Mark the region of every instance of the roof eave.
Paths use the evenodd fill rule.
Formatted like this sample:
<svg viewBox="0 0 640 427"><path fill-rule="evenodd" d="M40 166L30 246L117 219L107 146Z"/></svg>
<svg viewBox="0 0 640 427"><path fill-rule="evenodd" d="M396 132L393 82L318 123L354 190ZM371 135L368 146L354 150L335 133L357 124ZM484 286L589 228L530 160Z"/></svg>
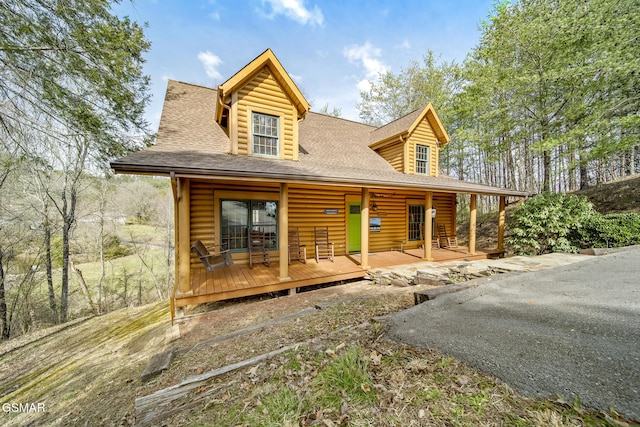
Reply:
<svg viewBox="0 0 640 427"><path fill-rule="evenodd" d="M382 140L371 143L368 147L375 151L385 147L394 143L398 141L404 142L408 133L406 130L404 130Z"/></svg>
<svg viewBox="0 0 640 427"><path fill-rule="evenodd" d="M112 162L111 167L117 174L140 174L164 176L170 176L171 174L204 178L250 179L283 183L323 183L336 186L362 186L389 189L420 189L438 192L452 192L456 193L498 196L527 197L529 193L513 190L494 188L474 188L482 185L469 183L468 188L452 186L436 182L427 184L421 183L402 183L389 180L368 178L364 180L349 178L329 177L321 175L291 174L264 172L257 174L253 171L208 169L197 169L185 167L155 166L131 164Z"/></svg>
<svg viewBox="0 0 640 427"><path fill-rule="evenodd" d="M410 134L414 131L423 119L426 118L430 124L434 129L434 131L441 145L444 146L450 142L450 138L440 119L431 103L428 104L420 115L416 119L413 124L409 127L408 132Z"/></svg>

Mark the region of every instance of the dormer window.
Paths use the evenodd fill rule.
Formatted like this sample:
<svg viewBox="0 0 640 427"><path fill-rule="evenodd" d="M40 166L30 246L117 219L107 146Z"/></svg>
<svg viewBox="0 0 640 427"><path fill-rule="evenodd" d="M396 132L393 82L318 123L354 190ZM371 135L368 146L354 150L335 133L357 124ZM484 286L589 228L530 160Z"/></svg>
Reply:
<svg viewBox="0 0 640 427"><path fill-rule="evenodd" d="M430 173L429 162L430 164L430 147L424 145L416 144L416 170L415 168L417 174L422 174L429 175Z"/></svg>
<svg viewBox="0 0 640 427"><path fill-rule="evenodd" d="M253 112L252 115L253 128L252 139L252 150L253 154L274 157L279 157L279 117L260 113Z"/></svg>

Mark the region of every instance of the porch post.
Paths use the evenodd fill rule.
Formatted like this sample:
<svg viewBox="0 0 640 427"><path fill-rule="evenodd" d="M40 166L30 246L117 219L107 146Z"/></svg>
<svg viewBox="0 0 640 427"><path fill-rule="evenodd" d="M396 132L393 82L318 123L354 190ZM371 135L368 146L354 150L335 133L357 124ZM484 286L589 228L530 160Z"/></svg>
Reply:
<svg viewBox="0 0 640 427"><path fill-rule="evenodd" d="M500 253L504 252L504 235L506 218L505 201L505 196L500 196L499 203L498 231L498 235L497 250Z"/></svg>
<svg viewBox="0 0 640 427"><path fill-rule="evenodd" d="M284 183L280 183L280 192L278 216L278 233L279 255L279 280L282 282L291 280L288 273L288 257L289 253L288 242L288 184Z"/></svg>
<svg viewBox="0 0 640 427"><path fill-rule="evenodd" d="M425 195L425 206L424 213L425 211L424 226L424 250L423 259L429 261L433 261L432 254L432 238L433 232L432 228L433 198L432 192L428 191Z"/></svg>
<svg viewBox="0 0 640 427"><path fill-rule="evenodd" d="M468 253L471 255L475 255L476 251L476 231L477 219L476 215L477 194L470 194L470 208L469 231L469 246Z"/></svg>
<svg viewBox="0 0 640 427"><path fill-rule="evenodd" d="M369 189L363 186L361 196L361 269L369 269L370 267L368 262L369 242L369 204L370 200Z"/></svg>
<svg viewBox="0 0 640 427"><path fill-rule="evenodd" d="M190 180L183 178L177 178L177 214L176 233L178 240L176 244L178 252L178 264L179 286L179 291L184 293L191 290L190 274L191 270L190 233Z"/></svg>

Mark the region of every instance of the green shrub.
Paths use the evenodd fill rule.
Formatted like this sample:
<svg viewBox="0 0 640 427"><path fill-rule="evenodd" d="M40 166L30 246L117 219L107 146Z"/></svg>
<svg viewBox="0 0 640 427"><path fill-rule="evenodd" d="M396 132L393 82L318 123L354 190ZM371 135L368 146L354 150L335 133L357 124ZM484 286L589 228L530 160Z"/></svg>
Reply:
<svg viewBox="0 0 640 427"><path fill-rule="evenodd" d="M553 252L577 252L579 248L572 242L571 237L593 215L597 215L590 203L584 196L557 194L547 192L532 197L515 208L511 216L510 225L511 235L508 240L514 251L518 254L538 255Z"/></svg>
<svg viewBox="0 0 640 427"><path fill-rule="evenodd" d="M594 247L599 248L605 248L620 247L640 244L640 214L625 213L623 214L592 215L586 220L582 227L574 231L572 238L575 244L582 248Z"/></svg>
<svg viewBox="0 0 640 427"><path fill-rule="evenodd" d="M104 256L106 260L110 260L122 257L128 255L128 251L126 247L122 246L118 237L114 235L107 234L103 237L104 251Z"/></svg>

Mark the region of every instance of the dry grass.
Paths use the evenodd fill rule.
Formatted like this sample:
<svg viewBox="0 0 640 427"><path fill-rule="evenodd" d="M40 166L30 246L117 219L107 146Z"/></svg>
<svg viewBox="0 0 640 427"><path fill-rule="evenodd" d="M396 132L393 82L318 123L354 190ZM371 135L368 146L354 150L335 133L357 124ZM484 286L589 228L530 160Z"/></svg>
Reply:
<svg viewBox="0 0 640 427"><path fill-rule="evenodd" d="M301 341L311 342L258 365L231 372L211 380L208 384L166 407L162 425L173 426L356 426L367 425L390 426L515 425L609 425L606 416L550 401L526 399L496 380L470 368L452 358L430 351L411 348L385 339L383 326L374 319L413 305L413 288L383 288L362 284L353 284L262 302L236 304L183 322L180 327L182 338L174 343L163 343L164 334L170 327L166 308L158 305L119 312L89 320L12 350L0 345L0 383L5 392L0 402L46 402L47 412L43 414L1 414L0 425L126 425L134 423L134 399L175 384L189 377ZM197 345L208 339L328 301L335 302L322 309L217 345ZM168 371L145 384L140 383L139 377L150 355L174 344L182 350Z"/></svg>

